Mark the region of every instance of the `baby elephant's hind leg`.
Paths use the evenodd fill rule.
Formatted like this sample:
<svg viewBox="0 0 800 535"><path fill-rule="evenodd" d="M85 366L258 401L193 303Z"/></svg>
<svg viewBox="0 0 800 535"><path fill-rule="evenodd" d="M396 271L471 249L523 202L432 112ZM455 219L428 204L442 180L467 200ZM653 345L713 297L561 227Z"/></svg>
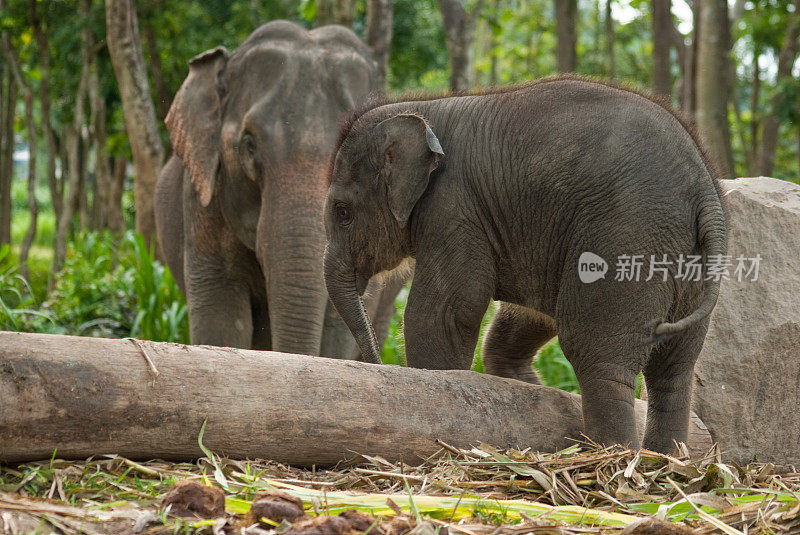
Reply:
<svg viewBox="0 0 800 535"><path fill-rule="evenodd" d="M497 376L517 379L535 384L540 384L538 376L532 367L532 360L539 348L557 335L554 319L530 309L506 303L501 303L484 339L482 353L485 372Z"/></svg>
<svg viewBox="0 0 800 535"><path fill-rule="evenodd" d="M669 454L673 452L676 442L687 442L687 437L691 403L691 394L694 375L694 366L703 344L709 320L705 319L665 342L653 352L644 370L645 380L648 390L648 408L644 447L651 450Z"/></svg>

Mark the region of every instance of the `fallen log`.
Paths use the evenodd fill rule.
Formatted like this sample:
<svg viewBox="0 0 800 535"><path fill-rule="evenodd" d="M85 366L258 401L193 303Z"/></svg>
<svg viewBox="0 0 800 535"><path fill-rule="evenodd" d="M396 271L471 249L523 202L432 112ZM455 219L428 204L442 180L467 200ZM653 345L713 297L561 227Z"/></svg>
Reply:
<svg viewBox="0 0 800 535"><path fill-rule="evenodd" d="M362 453L413 462L438 450L437 439L461 448L484 442L499 447L528 447L542 451L556 451L581 438L582 422L579 397L556 389L465 371L431 371L287 354L120 339L106 339L0 332L0 462L17 462L49 458L57 447L58 458L77 459L112 453L135 459L184 460L203 456L197 440L202 424L207 421L203 442L211 451L236 458L263 458L296 465L329 464ZM693 420L690 447L698 452L710 446L710 437L700 421ZM636 407L643 422L644 403Z"/></svg>

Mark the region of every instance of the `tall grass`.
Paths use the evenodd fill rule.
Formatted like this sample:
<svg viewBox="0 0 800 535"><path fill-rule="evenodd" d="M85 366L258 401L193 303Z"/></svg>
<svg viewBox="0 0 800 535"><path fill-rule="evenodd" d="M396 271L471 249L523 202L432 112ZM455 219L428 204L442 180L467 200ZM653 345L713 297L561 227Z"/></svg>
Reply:
<svg viewBox="0 0 800 535"><path fill-rule="evenodd" d="M39 312L29 307L34 303L30 286L27 281L18 271L18 267L8 245L3 245L0 249L0 328L8 328L12 330L18 330L27 317L38 316L47 319L46 315Z"/></svg>
<svg viewBox="0 0 800 535"><path fill-rule="evenodd" d="M63 269L55 277L55 286L41 301L33 297L36 293L16 271L15 262L6 246L0 259L0 329L89 336L124 337L129 336L158 341L189 343L187 309L186 303L168 269L157 261L141 235L130 231L119 237L106 232L81 232L69 243Z"/></svg>
<svg viewBox="0 0 800 535"><path fill-rule="evenodd" d="M143 339L189 343L189 334L187 308L186 302L168 268L154 259L153 251L147 247L142 235L129 232L124 236L123 245L130 248L130 259L133 265L125 274L130 278L136 296L137 310L131 330L131 336Z"/></svg>

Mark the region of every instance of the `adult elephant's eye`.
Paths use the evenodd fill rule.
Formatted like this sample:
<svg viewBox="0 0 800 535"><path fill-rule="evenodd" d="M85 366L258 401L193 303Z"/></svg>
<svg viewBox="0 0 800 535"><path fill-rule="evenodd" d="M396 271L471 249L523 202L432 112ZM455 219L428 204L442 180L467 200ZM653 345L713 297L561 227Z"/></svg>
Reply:
<svg viewBox="0 0 800 535"><path fill-rule="evenodd" d="M337 203L335 206L335 212L338 220L340 224L345 225L349 224L352 220L352 216L351 212L349 208L346 204L342 203Z"/></svg>
<svg viewBox="0 0 800 535"><path fill-rule="evenodd" d="M255 153L255 142L251 134L245 134L242 138L242 147L247 154L252 157Z"/></svg>

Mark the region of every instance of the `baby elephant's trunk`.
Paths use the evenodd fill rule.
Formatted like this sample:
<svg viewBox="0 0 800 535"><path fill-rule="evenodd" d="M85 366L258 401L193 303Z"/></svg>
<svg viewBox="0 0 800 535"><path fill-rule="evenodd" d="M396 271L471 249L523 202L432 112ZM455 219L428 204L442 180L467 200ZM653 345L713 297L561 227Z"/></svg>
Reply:
<svg viewBox="0 0 800 535"><path fill-rule="evenodd" d="M360 349L363 361L375 364L381 364L380 351L375 333L362 299L357 289L355 270L347 262L343 262L331 251L329 246L325 251L324 270L325 281L330 298L335 308L353 335Z"/></svg>

